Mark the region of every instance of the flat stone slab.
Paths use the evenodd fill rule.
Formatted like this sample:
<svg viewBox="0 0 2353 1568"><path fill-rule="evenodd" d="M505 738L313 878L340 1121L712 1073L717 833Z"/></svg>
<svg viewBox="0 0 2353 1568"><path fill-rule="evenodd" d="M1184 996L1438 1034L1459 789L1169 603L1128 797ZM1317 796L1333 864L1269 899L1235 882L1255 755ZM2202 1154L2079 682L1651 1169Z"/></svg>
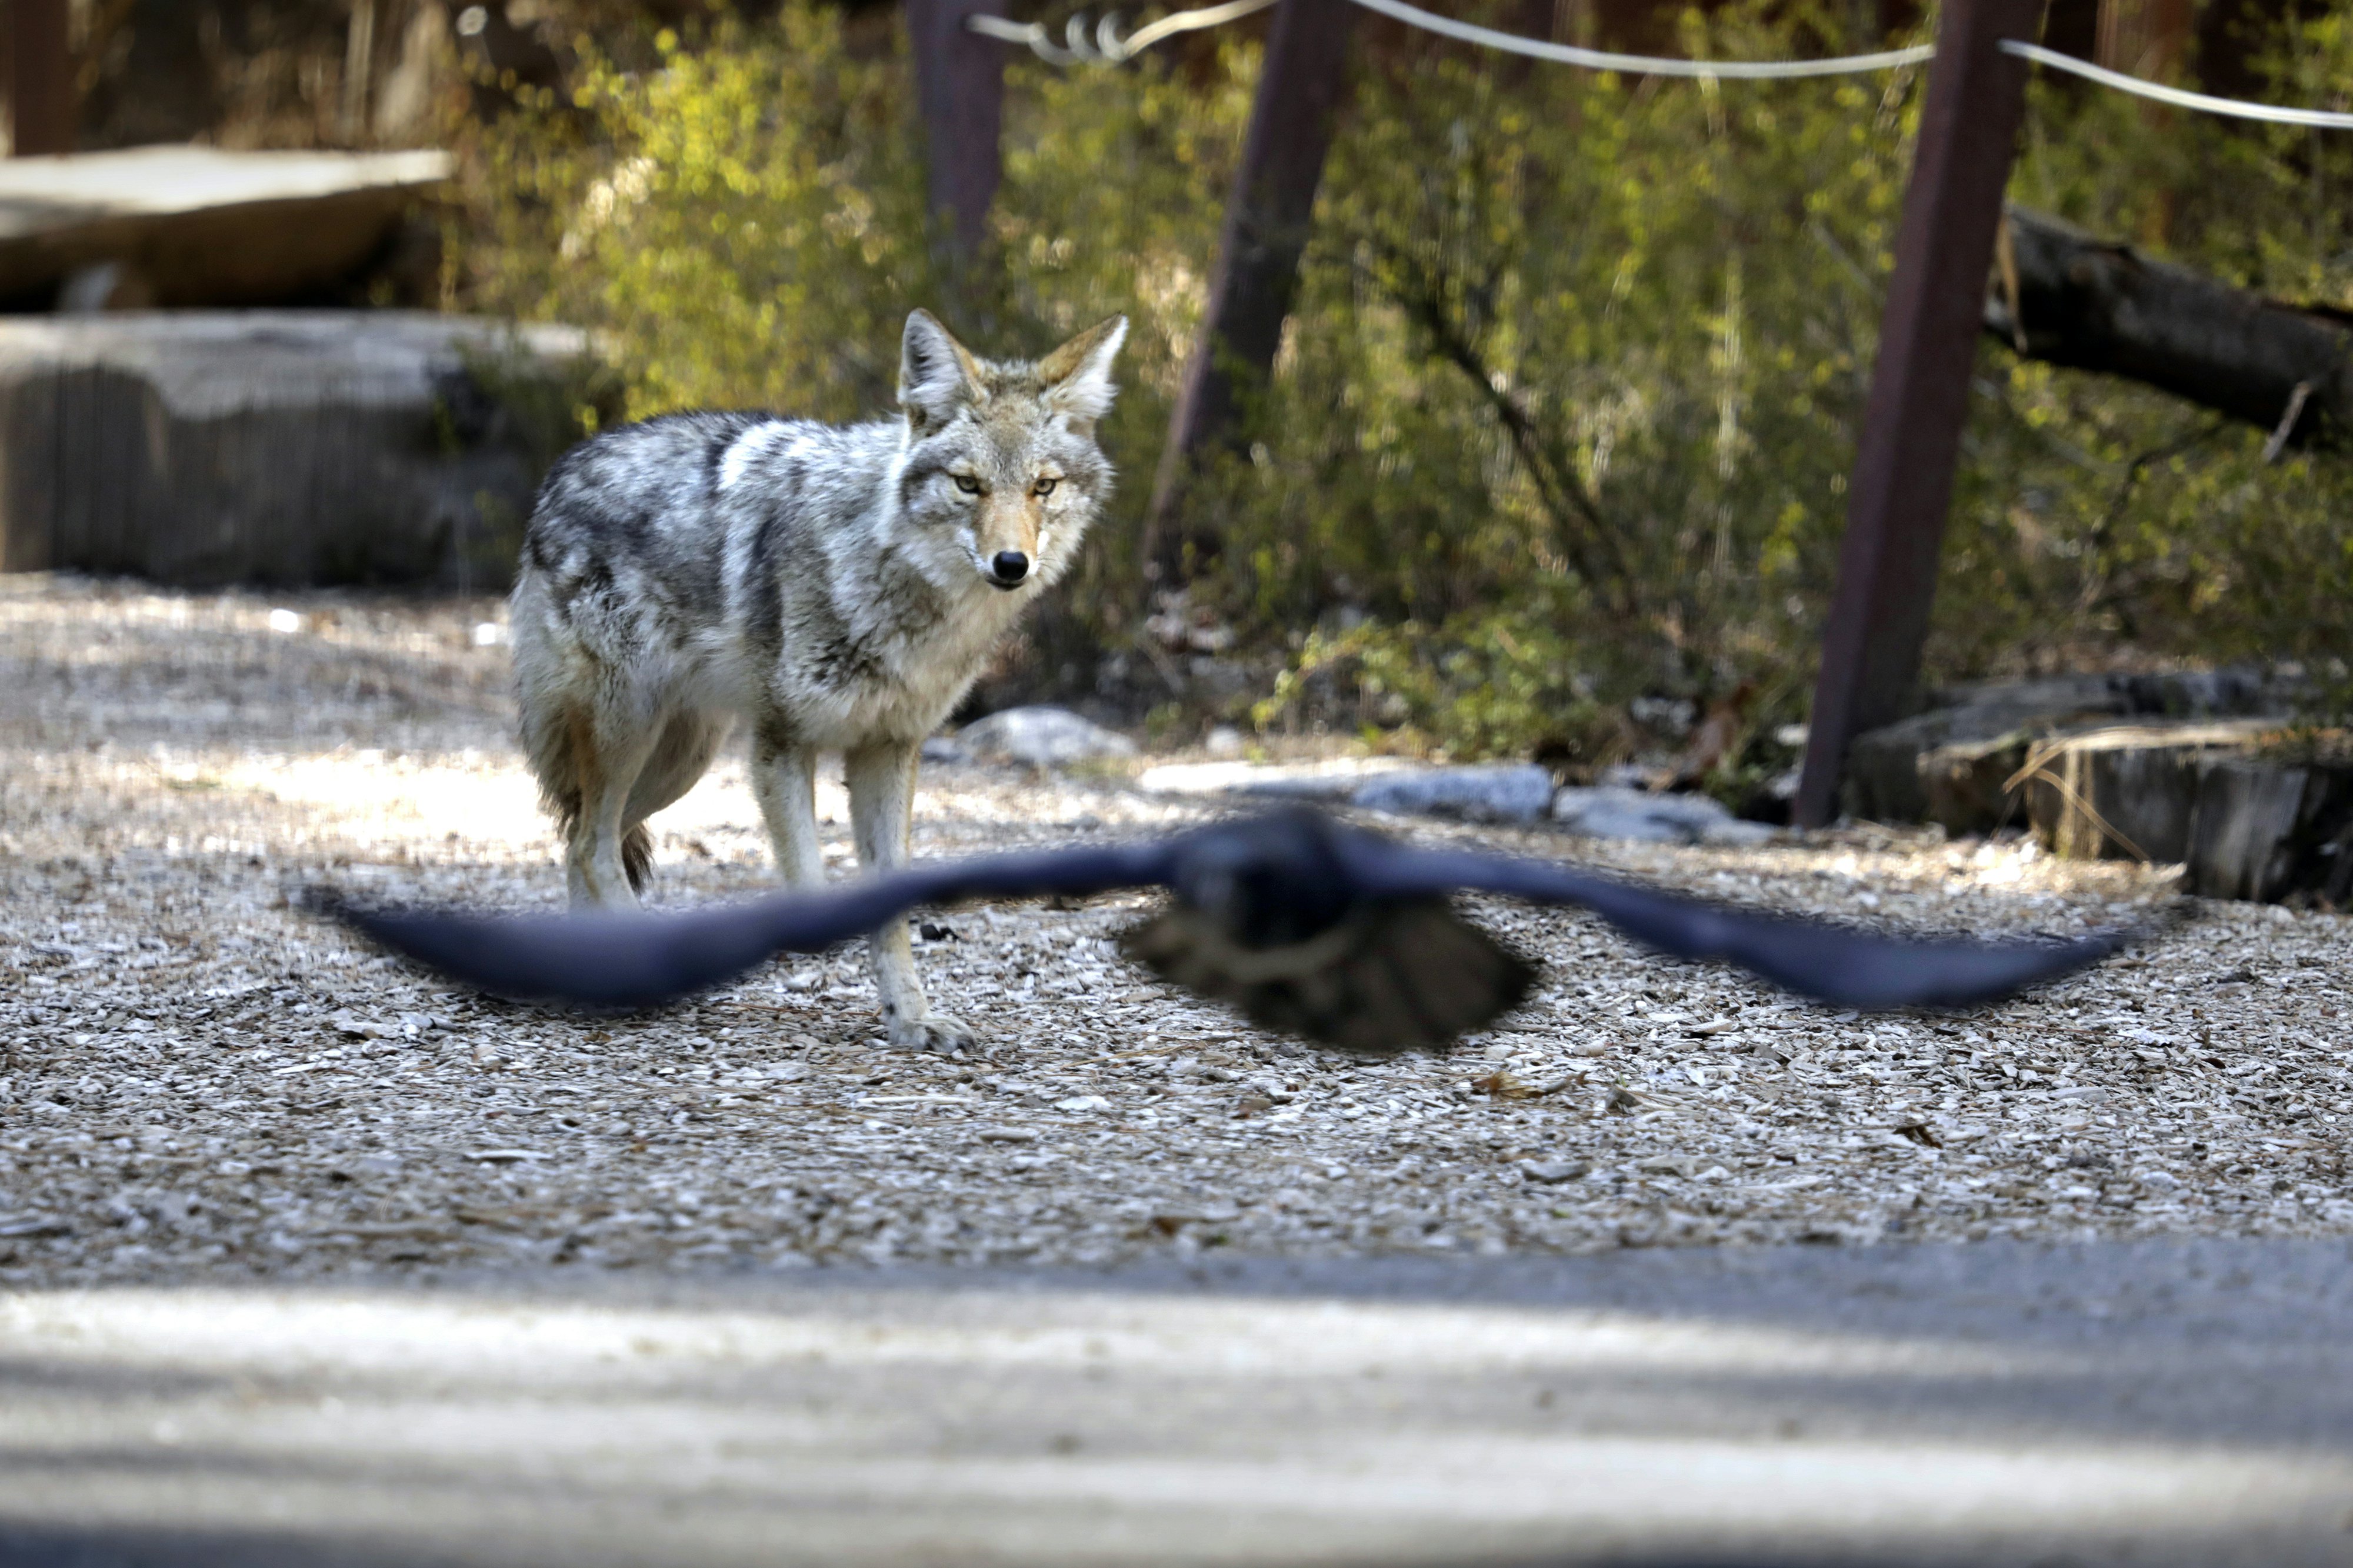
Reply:
<svg viewBox="0 0 2353 1568"><path fill-rule="evenodd" d="M515 374L548 371L587 352L579 331L409 311L132 312L0 320L0 571L65 569L132 574L179 584L389 583L438 580L483 588L504 582L542 459L474 373L486 361Z"/></svg>
<svg viewBox="0 0 2353 1568"><path fill-rule="evenodd" d="M0 160L0 298L25 299L53 291L80 268L111 261L130 270L159 306L194 306L273 302L348 276L379 246L400 214L455 171L455 158L446 152L242 152L195 146L159 146L108 152Z"/></svg>
<svg viewBox="0 0 2353 1568"><path fill-rule="evenodd" d="M1371 779L1415 770L1416 764L1398 758L1341 758L1309 763L1278 764L1230 762L1164 764L1147 769L1137 779L1138 786L1149 792L1184 795L1235 795L1336 805L1345 803Z"/></svg>

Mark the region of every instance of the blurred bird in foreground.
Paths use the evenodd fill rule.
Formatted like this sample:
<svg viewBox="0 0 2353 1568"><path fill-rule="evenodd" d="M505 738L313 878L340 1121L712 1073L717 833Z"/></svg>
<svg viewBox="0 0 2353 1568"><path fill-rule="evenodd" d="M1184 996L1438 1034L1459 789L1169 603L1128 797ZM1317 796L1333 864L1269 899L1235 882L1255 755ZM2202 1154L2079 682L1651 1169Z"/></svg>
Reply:
<svg viewBox="0 0 2353 1568"><path fill-rule="evenodd" d="M1256 1024L1353 1051L1387 1052L1439 1046L1489 1025L1525 999L1535 968L1455 910L1451 895L1472 890L1588 910L1643 945L1680 960L1725 960L1813 1000L1844 1007L1966 1006L1988 1003L2097 961L2127 940L2119 932L2057 942L1893 938L1803 918L1737 910L1534 859L1409 847L1301 808L1133 844L1008 854L923 866L819 893L784 895L680 914L596 913L522 916L339 906L337 913L384 945L454 978L501 995L606 1009L648 1008L729 980L780 952L818 952L866 933L917 907L973 900L1091 895L1152 886L1171 890L1168 905L1122 937L1125 952L1168 981L1234 1005Z"/></svg>

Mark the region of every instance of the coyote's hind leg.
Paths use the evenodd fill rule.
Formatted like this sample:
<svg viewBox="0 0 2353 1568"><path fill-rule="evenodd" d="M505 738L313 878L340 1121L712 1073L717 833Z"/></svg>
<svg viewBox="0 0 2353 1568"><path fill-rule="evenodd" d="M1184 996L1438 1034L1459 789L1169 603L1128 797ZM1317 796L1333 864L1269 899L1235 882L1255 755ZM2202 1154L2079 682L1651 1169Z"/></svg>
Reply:
<svg viewBox="0 0 2353 1568"><path fill-rule="evenodd" d="M630 835L637 826L627 818L631 794L654 749L661 726L635 721L607 705L575 704L565 719L578 808L567 826L566 869L571 903L576 908L627 909L638 903L628 868Z"/></svg>

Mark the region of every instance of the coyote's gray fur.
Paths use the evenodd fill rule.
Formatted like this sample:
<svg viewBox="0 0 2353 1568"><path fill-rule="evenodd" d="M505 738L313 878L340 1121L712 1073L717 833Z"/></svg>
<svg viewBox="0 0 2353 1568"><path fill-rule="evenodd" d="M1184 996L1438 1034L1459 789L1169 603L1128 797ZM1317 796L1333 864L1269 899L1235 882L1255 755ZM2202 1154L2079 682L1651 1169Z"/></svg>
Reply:
<svg viewBox="0 0 2353 1568"><path fill-rule="evenodd" d="M967 690L1019 609L1067 570L1113 478L1093 433L1114 395L1110 368L1127 330L1124 317L1103 321L1036 363L980 361L920 309L905 325L898 395L904 416L842 428L753 413L683 413L615 429L573 448L548 475L528 529L511 608L522 737L546 805L566 834L568 882L575 905L628 906L644 879L651 847L644 819L687 793L741 717L750 727L754 784L784 880L810 887L824 878L813 804L818 753L842 752L860 859L875 871L905 862L918 747ZM889 1036L895 1044L949 1049L971 1037L957 1020L929 1011L902 921L872 940L872 963Z"/></svg>

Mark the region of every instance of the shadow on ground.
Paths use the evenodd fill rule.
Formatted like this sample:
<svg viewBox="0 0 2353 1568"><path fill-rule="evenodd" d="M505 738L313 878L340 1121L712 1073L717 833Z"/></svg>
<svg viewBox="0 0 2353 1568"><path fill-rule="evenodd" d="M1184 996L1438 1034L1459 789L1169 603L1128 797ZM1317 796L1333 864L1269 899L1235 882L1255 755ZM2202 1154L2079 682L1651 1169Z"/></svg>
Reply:
<svg viewBox="0 0 2353 1568"><path fill-rule="evenodd" d="M752 1277L630 1279L556 1271L362 1288L27 1292L5 1300L0 1372L0 1562L33 1563L1537 1563L1643 1565L2343 1563L2353 1538L2353 1249L2331 1241L1700 1251L1536 1261L1335 1260L1089 1271L831 1269Z"/></svg>

